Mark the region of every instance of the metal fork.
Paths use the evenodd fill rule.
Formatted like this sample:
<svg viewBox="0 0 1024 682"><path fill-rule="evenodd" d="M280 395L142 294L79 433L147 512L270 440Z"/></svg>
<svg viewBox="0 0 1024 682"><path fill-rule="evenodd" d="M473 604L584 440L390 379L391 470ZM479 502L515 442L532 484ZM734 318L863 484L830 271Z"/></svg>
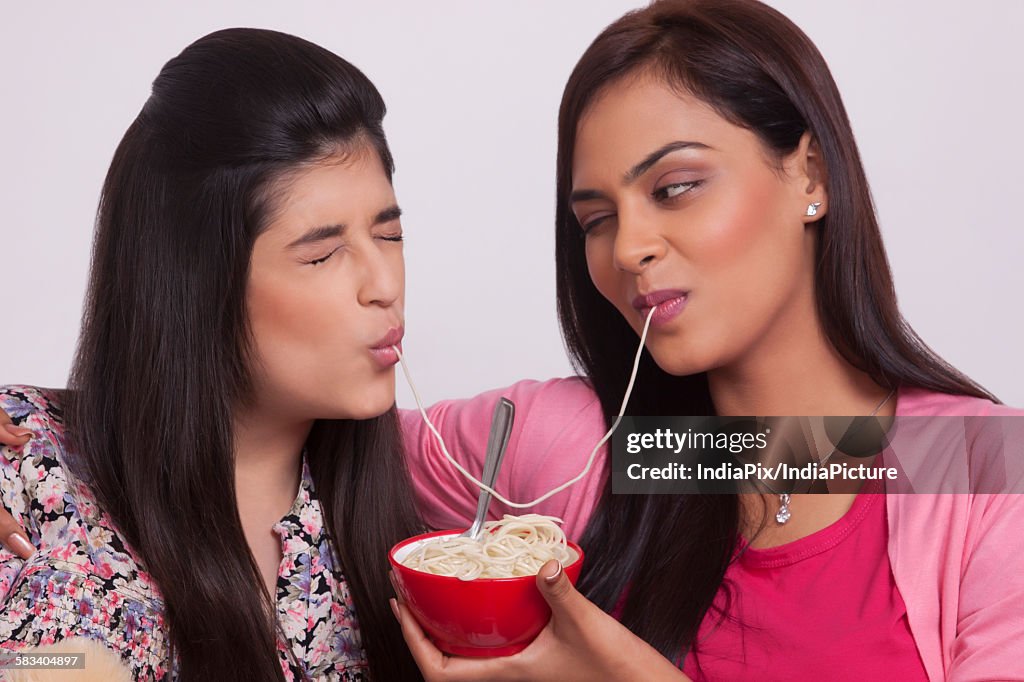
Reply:
<svg viewBox="0 0 1024 682"><path fill-rule="evenodd" d="M515 405L503 396L495 407L488 440L483 472L481 480L485 485L493 488L509 439L514 419ZM492 495L487 490L481 490L478 500L478 504L475 518L471 527L458 537L480 538Z"/></svg>

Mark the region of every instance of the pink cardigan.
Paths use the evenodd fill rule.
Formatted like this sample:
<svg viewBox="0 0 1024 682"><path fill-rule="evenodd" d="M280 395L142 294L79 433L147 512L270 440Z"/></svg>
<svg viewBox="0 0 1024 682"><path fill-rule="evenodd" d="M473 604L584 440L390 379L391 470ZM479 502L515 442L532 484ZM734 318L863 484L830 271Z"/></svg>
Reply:
<svg viewBox="0 0 1024 682"><path fill-rule="evenodd" d="M892 494L888 496L889 558L896 583L906 604L911 630L930 680L973 681L1024 680L1024 494ZM495 400L504 395L516 403L516 423L495 489L516 502L528 501L576 475L606 429L597 398L580 378L544 381L525 381L466 400L444 401L427 410L451 451L472 473L480 471ZM401 411L412 476L427 523L436 528L462 528L475 512L477 490L449 464L416 410ZM608 446L598 453L589 476L529 511L562 517L569 538L579 538L602 490ZM897 393L897 416L986 415L1024 416L1024 412L977 399L908 388ZM496 502L491 507L491 516L523 512ZM950 476L967 476L965 472L953 471ZM1024 480L1013 489L1024 490Z"/></svg>

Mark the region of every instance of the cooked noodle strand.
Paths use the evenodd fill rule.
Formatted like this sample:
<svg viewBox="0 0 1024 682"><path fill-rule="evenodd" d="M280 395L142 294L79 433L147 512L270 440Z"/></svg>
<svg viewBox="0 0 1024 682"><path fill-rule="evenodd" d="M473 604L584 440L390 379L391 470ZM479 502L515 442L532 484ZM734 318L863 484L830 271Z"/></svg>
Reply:
<svg viewBox="0 0 1024 682"><path fill-rule="evenodd" d="M471 474L450 454L441 435L428 417L411 376L404 356L398 346L393 346L401 362L403 371L423 419L438 442L445 457L460 473L479 488L492 494L494 498L512 508L528 508L546 500L576 483L585 477L591 468L598 451L610 438L617 428L623 415L633 388L640 360L653 314L658 306L654 306L647 316L633 364L631 374L619 412L611 427L594 447L583 470L576 476L533 500L528 502L512 502L491 487L486 485Z"/></svg>

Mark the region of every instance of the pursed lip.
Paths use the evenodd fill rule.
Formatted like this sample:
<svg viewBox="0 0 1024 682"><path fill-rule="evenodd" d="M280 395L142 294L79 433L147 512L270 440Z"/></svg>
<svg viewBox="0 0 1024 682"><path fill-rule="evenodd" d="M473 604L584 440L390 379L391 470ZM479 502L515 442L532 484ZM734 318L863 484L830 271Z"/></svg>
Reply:
<svg viewBox="0 0 1024 682"><path fill-rule="evenodd" d="M686 297L690 293L684 290L669 289L657 290L646 294L642 294L635 297L632 302L633 307L639 311L645 313L655 306L674 299Z"/></svg>
<svg viewBox="0 0 1024 682"><path fill-rule="evenodd" d="M377 350L381 350L389 348L392 346L399 344L404 336L404 327L400 325L400 326L391 328L371 349Z"/></svg>
<svg viewBox="0 0 1024 682"><path fill-rule="evenodd" d="M663 289L636 296L633 300L633 305L639 314L640 322L647 325L649 321L650 329L659 329L666 326L679 316L687 305L690 292L678 289Z"/></svg>

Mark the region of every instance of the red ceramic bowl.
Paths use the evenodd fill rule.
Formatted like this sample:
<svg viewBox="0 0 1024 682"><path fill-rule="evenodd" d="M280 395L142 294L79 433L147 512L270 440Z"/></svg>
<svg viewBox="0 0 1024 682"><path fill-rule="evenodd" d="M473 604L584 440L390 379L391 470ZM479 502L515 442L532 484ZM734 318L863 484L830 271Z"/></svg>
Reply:
<svg viewBox="0 0 1024 682"><path fill-rule="evenodd" d="M538 635L550 618L550 609L536 587L536 576L505 578L481 578L465 582L455 577L434 575L406 567L399 562L424 540L442 536L460 534L461 529L428 533L413 537L395 545L388 554L403 599L421 626L438 648L450 654L478 657L507 656L521 651ZM578 578L584 554L576 543L568 542L576 558L563 568L574 585Z"/></svg>

